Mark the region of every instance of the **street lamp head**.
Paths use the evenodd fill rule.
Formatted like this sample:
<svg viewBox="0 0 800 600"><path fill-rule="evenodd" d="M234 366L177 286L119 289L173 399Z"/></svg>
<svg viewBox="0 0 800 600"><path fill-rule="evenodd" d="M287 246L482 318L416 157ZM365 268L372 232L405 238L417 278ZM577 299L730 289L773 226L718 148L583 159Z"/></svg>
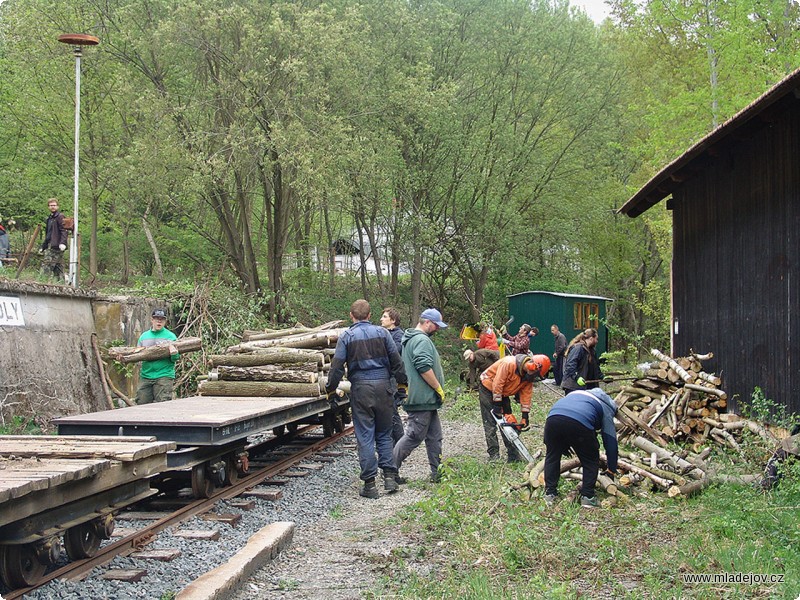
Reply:
<svg viewBox="0 0 800 600"><path fill-rule="evenodd" d="M58 37L59 42L75 46L94 46L99 44L99 38L86 34L63 34Z"/></svg>

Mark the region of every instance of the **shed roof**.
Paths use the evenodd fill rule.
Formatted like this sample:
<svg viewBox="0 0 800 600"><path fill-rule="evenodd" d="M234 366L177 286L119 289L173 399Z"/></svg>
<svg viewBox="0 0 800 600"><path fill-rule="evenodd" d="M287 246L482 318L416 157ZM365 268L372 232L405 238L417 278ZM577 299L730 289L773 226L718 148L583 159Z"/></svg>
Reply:
<svg viewBox="0 0 800 600"><path fill-rule="evenodd" d="M771 88L749 105L698 141L685 152L662 169L617 211L632 217L638 216L671 194L683 182L698 170L693 164L698 159L706 155L714 155L732 140L734 134L749 126L760 126L768 123L770 109L774 109L779 102L788 97L789 101L796 101L800 84L800 70L799 68Z"/></svg>
<svg viewBox="0 0 800 600"><path fill-rule="evenodd" d="M531 291L519 292L519 293L507 295L508 298L529 294L546 294L563 297L587 299L602 300L614 302L613 299L605 297L588 295L564 293L548 291L543 291L533 290Z"/></svg>

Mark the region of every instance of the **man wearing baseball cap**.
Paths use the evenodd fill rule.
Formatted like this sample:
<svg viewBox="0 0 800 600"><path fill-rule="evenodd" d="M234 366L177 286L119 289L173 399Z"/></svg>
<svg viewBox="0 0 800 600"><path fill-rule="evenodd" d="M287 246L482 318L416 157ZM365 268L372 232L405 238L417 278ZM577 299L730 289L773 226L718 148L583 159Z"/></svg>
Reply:
<svg viewBox="0 0 800 600"><path fill-rule="evenodd" d="M157 308L152 311L151 318L151 328L141 334L137 343L137 347L149 347L161 345L168 345L170 356L165 358L141 362L140 381L136 396L137 405L172 400L175 375L175 364L180 356L173 342L177 340L176 335L165 327L167 316L166 309Z"/></svg>
<svg viewBox="0 0 800 600"><path fill-rule="evenodd" d="M403 462L424 440L431 470L430 481L436 484L440 479L439 468L442 458L442 428L438 413L444 399L443 383L444 379L440 358L438 352L430 338L436 331L447 327L440 312L434 308L428 308L421 313L417 326L413 329L407 329L403 337L403 346L402 357L409 385L408 396L404 404L408 419L403 437L398 441L394 448L394 458L398 472Z"/></svg>

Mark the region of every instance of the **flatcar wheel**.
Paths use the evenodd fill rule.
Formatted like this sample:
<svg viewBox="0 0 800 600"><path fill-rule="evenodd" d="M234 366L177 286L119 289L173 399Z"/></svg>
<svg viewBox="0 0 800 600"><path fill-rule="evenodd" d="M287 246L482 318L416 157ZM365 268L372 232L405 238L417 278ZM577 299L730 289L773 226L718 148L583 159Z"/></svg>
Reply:
<svg viewBox="0 0 800 600"><path fill-rule="evenodd" d="M229 456L226 460L225 479L225 485L229 486L234 485L238 482L239 478L239 471L237 463L237 458L234 454L233 456Z"/></svg>
<svg viewBox="0 0 800 600"><path fill-rule="evenodd" d="M272 431L275 437L280 437L284 435L285 431L285 427L284 425L281 425L274 427Z"/></svg>
<svg viewBox="0 0 800 600"><path fill-rule="evenodd" d="M286 425L289 434L294 434L297 432L298 428L298 424L296 423L290 423Z"/></svg>
<svg viewBox="0 0 800 600"><path fill-rule="evenodd" d="M191 478L192 482L192 490L195 498L206 498L210 497L214 489L214 482L207 476L205 463L202 464L195 465L192 470L192 474Z"/></svg>
<svg viewBox="0 0 800 600"><path fill-rule="evenodd" d="M95 555L101 543L101 539L97 532L95 525L91 522L86 522L72 527L67 530L64 536L65 549L70 558L74 560L78 560L91 557Z"/></svg>
<svg viewBox="0 0 800 600"><path fill-rule="evenodd" d="M22 544L20 545L6 545L0 546L0 577L7 586L12 589L34 585L41 579L46 570L46 565L40 561L37 555L35 544Z"/></svg>
<svg viewBox="0 0 800 600"><path fill-rule="evenodd" d="M334 429L336 433L340 433L344 431L345 425L343 416L341 414L337 414L334 420Z"/></svg>

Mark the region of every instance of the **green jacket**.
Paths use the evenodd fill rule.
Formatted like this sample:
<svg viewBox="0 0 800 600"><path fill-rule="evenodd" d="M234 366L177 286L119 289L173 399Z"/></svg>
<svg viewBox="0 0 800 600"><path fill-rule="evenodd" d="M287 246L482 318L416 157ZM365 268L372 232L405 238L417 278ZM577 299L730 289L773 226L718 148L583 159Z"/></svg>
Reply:
<svg viewBox="0 0 800 600"><path fill-rule="evenodd" d="M444 385L444 377L439 354L429 336L420 330L408 328L405 332L402 343L403 347L402 357L409 384L408 397L403 404L406 412L436 410L441 407L441 401L435 390L421 377L420 373L433 369L435 375L440 384Z"/></svg>
<svg viewBox="0 0 800 600"><path fill-rule="evenodd" d="M175 363L178 359L180 355L176 354L166 358L155 360L142 362L140 373L140 377L146 379L156 379L164 377L175 378ZM163 345L177 340L175 334L165 328L156 333L151 329L142 333L138 341L137 346L142 347L151 347L157 345Z"/></svg>

